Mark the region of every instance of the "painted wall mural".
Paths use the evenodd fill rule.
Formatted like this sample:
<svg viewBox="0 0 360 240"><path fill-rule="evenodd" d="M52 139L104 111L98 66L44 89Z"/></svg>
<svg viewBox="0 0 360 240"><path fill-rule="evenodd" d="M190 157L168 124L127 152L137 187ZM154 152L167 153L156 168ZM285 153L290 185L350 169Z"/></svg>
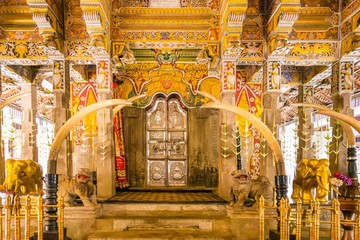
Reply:
<svg viewBox="0 0 360 240"><path fill-rule="evenodd" d="M97 102L97 92L96 87L95 78L90 78L89 81L77 82L73 82L71 85L71 107L72 105L71 113L74 114L87 106L88 106ZM97 117L96 112L90 114L81 121L78 125L74 127L72 138L73 144L78 145L83 144L85 138L88 139L97 136ZM90 76L94 76L92 73Z"/></svg>
<svg viewBox="0 0 360 240"><path fill-rule="evenodd" d="M235 90L236 74L236 61L223 61L222 64L222 81L223 87L222 85L223 90Z"/></svg>
<svg viewBox="0 0 360 240"><path fill-rule="evenodd" d="M260 117L263 111L262 100L262 83L256 82L246 82L248 75L245 69L235 71L237 75L236 79L235 98L235 104L239 107L247 110L256 116ZM236 120L239 128L240 136L242 143L242 160L248 162L248 170L251 175L258 175L260 172L260 162L261 154L260 147L261 139L259 131L254 127L247 121L241 117L237 116Z"/></svg>

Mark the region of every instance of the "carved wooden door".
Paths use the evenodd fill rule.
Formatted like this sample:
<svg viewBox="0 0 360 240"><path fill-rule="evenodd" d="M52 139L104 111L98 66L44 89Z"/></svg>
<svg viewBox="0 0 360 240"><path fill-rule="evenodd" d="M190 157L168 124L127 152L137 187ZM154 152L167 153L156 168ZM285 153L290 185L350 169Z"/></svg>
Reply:
<svg viewBox="0 0 360 240"><path fill-rule="evenodd" d="M171 98L167 100L164 98L158 98L152 108L147 111L146 128L147 149L146 153L147 173L147 186L169 187L186 186L187 182L187 111L181 107L179 100L175 98Z"/></svg>

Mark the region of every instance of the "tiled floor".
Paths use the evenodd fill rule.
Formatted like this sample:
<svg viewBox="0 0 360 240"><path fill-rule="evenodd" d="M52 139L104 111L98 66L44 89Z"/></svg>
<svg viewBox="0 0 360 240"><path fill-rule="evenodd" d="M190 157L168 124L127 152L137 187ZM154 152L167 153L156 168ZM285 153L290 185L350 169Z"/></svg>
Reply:
<svg viewBox="0 0 360 240"><path fill-rule="evenodd" d="M144 203L148 202L167 203L226 203L226 201L216 195L209 192L194 192L172 191L124 191L119 193L115 196L107 200L106 202L140 202Z"/></svg>

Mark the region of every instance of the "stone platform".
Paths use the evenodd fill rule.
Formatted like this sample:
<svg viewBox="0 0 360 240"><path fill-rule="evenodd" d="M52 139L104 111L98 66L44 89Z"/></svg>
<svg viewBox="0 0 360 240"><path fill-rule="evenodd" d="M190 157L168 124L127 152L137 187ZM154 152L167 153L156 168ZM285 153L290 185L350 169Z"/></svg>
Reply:
<svg viewBox="0 0 360 240"><path fill-rule="evenodd" d="M159 240L166 239L187 239L246 240L259 240L259 217L257 207L247 208L238 208L229 206L228 202L211 193L199 192L165 192L138 192L135 194L128 194L126 198L120 195L99 203L97 207L91 210L80 207L73 209L70 215L70 209L65 209L66 216L73 215L72 219L66 218L65 225L69 231L69 235L73 240L134 239L138 240L143 239L155 239ZM265 214L265 238L268 239L269 229L276 228L277 220L276 222L277 215L275 211L267 211ZM75 223L81 220L81 225Z"/></svg>

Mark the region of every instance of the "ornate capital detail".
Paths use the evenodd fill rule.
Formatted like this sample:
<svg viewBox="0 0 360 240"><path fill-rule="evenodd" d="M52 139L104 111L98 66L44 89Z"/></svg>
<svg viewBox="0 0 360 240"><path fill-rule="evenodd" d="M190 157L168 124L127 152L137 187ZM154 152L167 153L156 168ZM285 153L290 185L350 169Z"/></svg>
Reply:
<svg viewBox="0 0 360 240"><path fill-rule="evenodd" d="M101 17L99 11L95 10L96 11L83 11L83 17L85 21L87 28L98 28L102 29Z"/></svg>
<svg viewBox="0 0 360 240"><path fill-rule="evenodd" d="M49 6L45 0L26 0L32 12L32 17L38 28L44 43L49 49L54 50L61 54L63 48L61 36L62 36L62 30L58 26L57 20L51 11L51 6Z"/></svg>
<svg viewBox="0 0 360 240"><path fill-rule="evenodd" d="M242 28L244 20L245 20L245 13L242 13L230 12L228 16L228 20L227 25L228 28Z"/></svg>
<svg viewBox="0 0 360 240"><path fill-rule="evenodd" d="M283 29L287 29L290 28L290 30L298 18L299 16L300 15L296 12L281 12L279 16L278 21L277 28Z"/></svg>
<svg viewBox="0 0 360 240"><path fill-rule="evenodd" d="M86 25L86 29L89 34L91 38L90 47L92 52L96 53L97 52L107 52L109 49L109 40L107 32L109 31L109 26L107 12L104 12L105 4L98 0L80 0L80 6L82 11L82 15Z"/></svg>

